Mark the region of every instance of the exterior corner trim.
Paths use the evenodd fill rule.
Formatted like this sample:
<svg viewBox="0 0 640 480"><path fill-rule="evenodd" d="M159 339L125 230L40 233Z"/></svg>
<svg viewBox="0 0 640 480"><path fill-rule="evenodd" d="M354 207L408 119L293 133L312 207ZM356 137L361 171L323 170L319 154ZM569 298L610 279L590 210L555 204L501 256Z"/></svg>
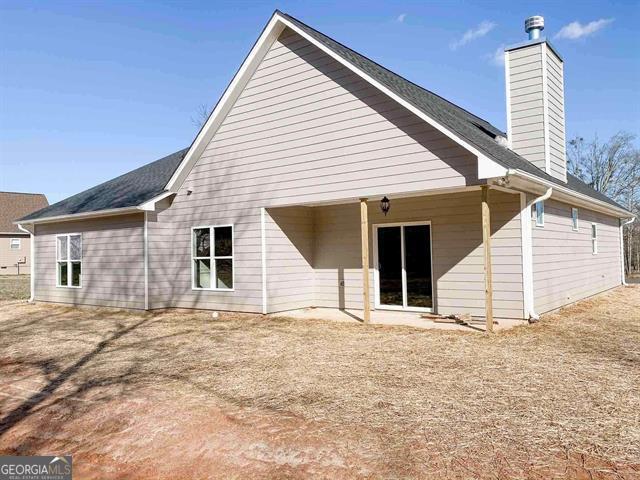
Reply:
<svg viewBox="0 0 640 480"><path fill-rule="evenodd" d="M266 208L261 206L261 254L262 300L262 313L267 315L268 311L267 286L267 274L266 239Z"/></svg>

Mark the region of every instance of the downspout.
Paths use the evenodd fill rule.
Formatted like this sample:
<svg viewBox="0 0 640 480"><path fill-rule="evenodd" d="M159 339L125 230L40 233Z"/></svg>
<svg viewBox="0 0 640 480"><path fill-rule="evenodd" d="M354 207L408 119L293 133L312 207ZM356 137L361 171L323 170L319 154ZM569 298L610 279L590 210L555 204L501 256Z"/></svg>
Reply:
<svg viewBox="0 0 640 480"><path fill-rule="evenodd" d="M623 238L624 230L624 226L634 222L636 217L633 217L625 221L620 218L620 243L621 265L621 276L622 282L620 283L624 286L627 286L625 272L625 263L624 258L625 260L624 249L624 236Z"/></svg>
<svg viewBox="0 0 640 480"><path fill-rule="evenodd" d="M35 296L35 289L34 291L35 283L35 238L34 234L26 229L20 224L17 224L18 229L30 235L30 296L28 300L29 303L33 303ZM33 227L35 233L35 224Z"/></svg>
<svg viewBox="0 0 640 480"><path fill-rule="evenodd" d="M147 311L149 310L149 272L148 268L149 262L148 230L148 212L144 210L144 231L143 229L144 257L143 259L144 263L144 310Z"/></svg>
<svg viewBox="0 0 640 480"><path fill-rule="evenodd" d="M525 309L524 313L525 317L532 323L539 320L539 315L535 312L534 305L533 282L533 266L532 233L530 206L538 202L546 200L552 196L553 188L549 187L544 194L534 199L530 202L526 202L526 193L521 193L521 224L522 246L523 289Z"/></svg>

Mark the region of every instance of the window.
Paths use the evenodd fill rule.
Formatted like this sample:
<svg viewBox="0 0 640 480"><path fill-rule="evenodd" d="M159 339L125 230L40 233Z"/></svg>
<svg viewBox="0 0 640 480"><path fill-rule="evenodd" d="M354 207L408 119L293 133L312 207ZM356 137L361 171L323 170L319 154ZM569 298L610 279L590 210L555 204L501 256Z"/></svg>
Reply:
<svg viewBox="0 0 640 480"><path fill-rule="evenodd" d="M579 230L578 221L578 209L576 208L572 208L572 228L574 231L578 231Z"/></svg>
<svg viewBox="0 0 640 480"><path fill-rule="evenodd" d="M57 246L57 286L64 287L80 288L82 284L82 239L81 234L65 234L56 236Z"/></svg>
<svg viewBox="0 0 640 480"><path fill-rule="evenodd" d="M537 226L544 226L544 201L540 201L536 203L535 203L536 225Z"/></svg>
<svg viewBox="0 0 640 480"><path fill-rule="evenodd" d="M192 288L197 289L222 290L233 290L234 285L233 278L233 225L224 225L223 226L197 227L192 228L192 265L193 277Z"/></svg>
<svg viewBox="0 0 640 480"><path fill-rule="evenodd" d="M598 253L597 234L597 225L594 223L592 223L591 227L591 232L592 250L592 254L596 254Z"/></svg>
<svg viewBox="0 0 640 480"><path fill-rule="evenodd" d="M11 238L10 241L10 249L20 249L21 247L21 239L17 238Z"/></svg>

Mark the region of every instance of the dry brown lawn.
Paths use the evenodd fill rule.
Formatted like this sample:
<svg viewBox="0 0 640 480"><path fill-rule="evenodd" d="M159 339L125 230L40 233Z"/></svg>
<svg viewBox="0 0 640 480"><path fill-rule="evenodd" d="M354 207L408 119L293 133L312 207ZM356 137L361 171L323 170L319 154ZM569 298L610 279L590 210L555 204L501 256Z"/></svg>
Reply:
<svg viewBox="0 0 640 480"><path fill-rule="evenodd" d="M30 295L30 275L0 275L0 301L9 300L13 300L28 299Z"/></svg>
<svg viewBox="0 0 640 480"><path fill-rule="evenodd" d="M639 478L640 469L640 287L619 288L543 318L540 323L492 335L280 319L228 314L215 319L209 313L186 311L147 313L10 302L0 305L0 452L6 454L73 454L76 478L535 478Z"/></svg>

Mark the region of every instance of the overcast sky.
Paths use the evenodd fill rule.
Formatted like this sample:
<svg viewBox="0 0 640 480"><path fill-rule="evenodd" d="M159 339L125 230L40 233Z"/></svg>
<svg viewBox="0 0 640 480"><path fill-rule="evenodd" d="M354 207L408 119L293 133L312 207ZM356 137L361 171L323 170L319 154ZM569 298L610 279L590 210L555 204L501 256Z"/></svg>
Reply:
<svg viewBox="0 0 640 480"><path fill-rule="evenodd" d="M197 130L192 121L200 104L214 105L276 7L283 10L398 73L505 129L505 111L503 47L526 39L522 21L531 14L543 15L547 23L545 33L564 57L567 134L606 138L621 129L640 134L640 61L637 26L640 22L640 2L575 2L505 2L355 1L197 2L97 2L36 2L0 0L0 190L46 193L52 203L189 145Z"/></svg>

